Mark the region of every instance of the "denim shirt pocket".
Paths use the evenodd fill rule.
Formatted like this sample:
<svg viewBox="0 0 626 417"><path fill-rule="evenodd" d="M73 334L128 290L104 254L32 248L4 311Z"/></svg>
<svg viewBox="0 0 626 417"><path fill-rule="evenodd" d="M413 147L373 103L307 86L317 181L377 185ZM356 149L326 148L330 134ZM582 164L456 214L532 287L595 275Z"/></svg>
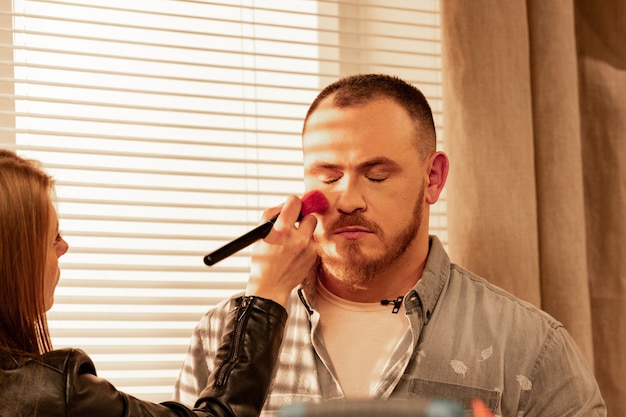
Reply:
<svg viewBox="0 0 626 417"><path fill-rule="evenodd" d="M450 399L459 402L467 413L472 411L472 400L477 398L481 399L490 411L495 415L500 415L500 410L501 392L496 389L491 390L468 386L458 385L449 383L432 381L420 379L411 379L408 388L410 398L416 398L425 400L442 399Z"/></svg>

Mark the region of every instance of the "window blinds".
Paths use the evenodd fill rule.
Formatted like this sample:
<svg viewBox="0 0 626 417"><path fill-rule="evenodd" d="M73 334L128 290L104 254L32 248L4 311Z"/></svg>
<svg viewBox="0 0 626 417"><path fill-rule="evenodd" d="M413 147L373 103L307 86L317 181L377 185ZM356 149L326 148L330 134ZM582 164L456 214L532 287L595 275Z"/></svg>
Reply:
<svg viewBox="0 0 626 417"><path fill-rule="evenodd" d="M61 260L62 276L49 317L54 347L79 346L93 357L100 375L131 394L154 401L169 400L194 324L212 305L244 288L249 267L247 249L208 269L201 260L205 254L257 225L264 208L280 204L288 194L302 194L300 131L306 109L320 89L341 76L358 72L382 72L396 74L420 87L432 104L440 141L442 137L439 2L432 0L370 0L356 1L273 0L207 1L142 0L86 0L60 1L0 0L1 37L0 146L13 148L26 157L39 159L57 181L57 201L61 230L71 249ZM431 215L431 229L445 241L445 194Z"/></svg>

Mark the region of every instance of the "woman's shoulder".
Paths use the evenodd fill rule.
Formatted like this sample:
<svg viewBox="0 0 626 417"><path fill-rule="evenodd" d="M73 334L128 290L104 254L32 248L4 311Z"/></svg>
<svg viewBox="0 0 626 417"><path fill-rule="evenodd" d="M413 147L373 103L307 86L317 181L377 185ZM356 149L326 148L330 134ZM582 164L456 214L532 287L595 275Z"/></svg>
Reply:
<svg viewBox="0 0 626 417"><path fill-rule="evenodd" d="M65 415L65 408L68 391L68 387L72 387L80 374L95 373L91 360L85 352L79 349L69 348L54 350L32 358L28 358L7 354L0 355L2 357L3 367L0 373L0 416L12 415L11 410L20 410L22 415L38 415L36 407L42 404L54 411L49 415Z"/></svg>
<svg viewBox="0 0 626 417"><path fill-rule="evenodd" d="M25 367L35 366L35 367L43 365L44 366L56 368L63 368L70 359L76 360L87 356L81 349L67 348L50 351L40 355L32 356L20 353L15 353L3 351L0 350L0 369L7 371L14 370Z"/></svg>
<svg viewBox="0 0 626 417"><path fill-rule="evenodd" d="M63 373L72 372L80 372L79 369L83 369L81 373L91 373L95 374L95 371L93 363L89 356L83 350L76 348L65 348L63 349L57 349L41 355L31 360L32 364L46 367Z"/></svg>
<svg viewBox="0 0 626 417"><path fill-rule="evenodd" d="M65 348L63 349L58 349L33 357L5 352L0 352L0 369L4 372L37 372L42 369L63 373L70 372L82 369L83 373L95 373L91 359L83 350L75 348Z"/></svg>

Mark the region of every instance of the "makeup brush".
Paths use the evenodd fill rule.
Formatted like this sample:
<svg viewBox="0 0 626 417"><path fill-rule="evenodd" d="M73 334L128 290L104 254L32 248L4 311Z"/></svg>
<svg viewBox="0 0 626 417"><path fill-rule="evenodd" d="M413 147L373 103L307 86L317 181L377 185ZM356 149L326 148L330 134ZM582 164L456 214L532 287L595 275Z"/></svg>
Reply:
<svg viewBox="0 0 626 417"><path fill-rule="evenodd" d="M204 263L209 266L213 265L218 262L259 240L266 237L271 230L278 216L278 214L268 221L252 230L209 254L204 257ZM317 190L313 190L302 197L302 206L298 221L307 214L324 212L328 206L328 202L323 193Z"/></svg>

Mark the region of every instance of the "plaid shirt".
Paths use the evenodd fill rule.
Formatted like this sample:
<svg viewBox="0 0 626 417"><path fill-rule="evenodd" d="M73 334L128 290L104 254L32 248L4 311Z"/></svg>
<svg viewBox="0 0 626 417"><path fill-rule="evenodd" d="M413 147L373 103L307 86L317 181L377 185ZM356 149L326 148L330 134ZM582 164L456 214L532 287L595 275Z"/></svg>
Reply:
<svg viewBox="0 0 626 417"><path fill-rule="evenodd" d="M404 299L404 305L410 326L402 341L387 363L373 398L422 398L447 397L461 401L470 411L472 398L480 397L496 416L554 416L606 416L606 409L595 379L576 345L562 325L542 311L450 262L444 248L436 237L431 236L429 256L422 277ZM293 292L287 308L289 315L275 376L261 416L275 416L280 408L292 403L343 398L343 393L334 373L331 359L320 336L319 315L315 310L314 280L310 278ZM217 350L226 314L234 305L234 297L222 302L203 317L194 331L188 354L175 387L174 399L192 406L203 388L214 365L214 354Z"/></svg>

